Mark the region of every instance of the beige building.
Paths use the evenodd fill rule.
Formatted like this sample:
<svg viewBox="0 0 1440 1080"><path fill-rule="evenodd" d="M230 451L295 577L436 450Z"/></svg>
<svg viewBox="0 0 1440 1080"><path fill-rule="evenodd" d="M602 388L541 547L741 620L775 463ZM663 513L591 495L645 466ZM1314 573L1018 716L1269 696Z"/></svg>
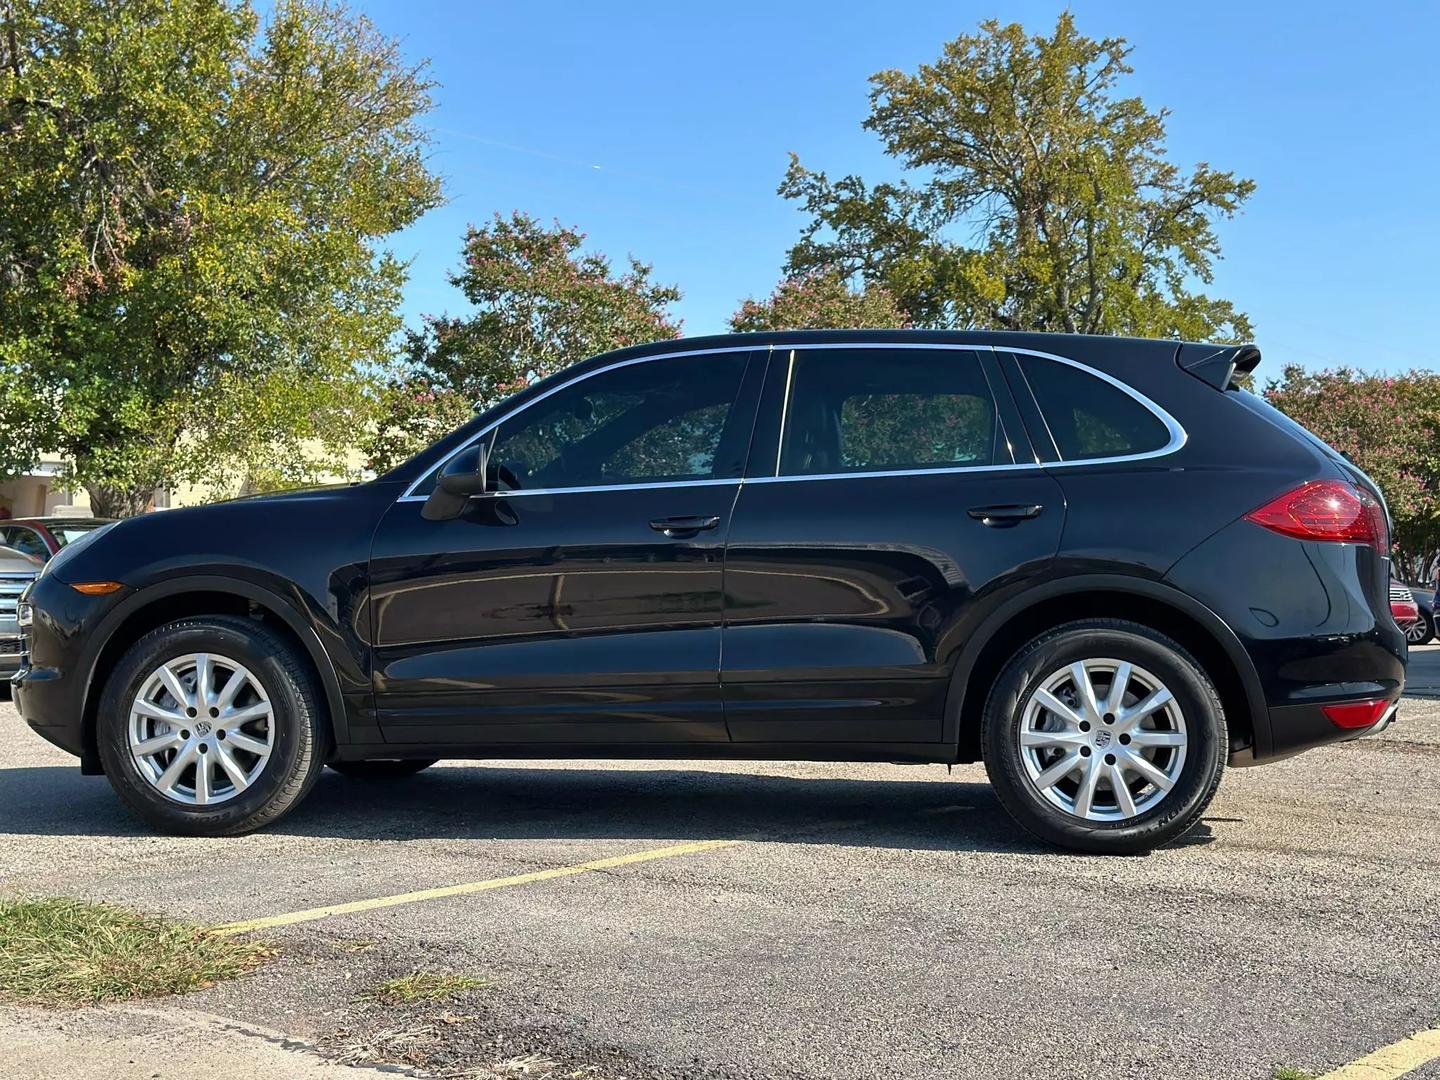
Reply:
<svg viewBox="0 0 1440 1080"><path fill-rule="evenodd" d="M0 481L0 511L8 511L10 517L19 518L42 516L87 515L90 511L89 497L83 487L67 489L61 480L66 464L64 459L56 455L44 455L38 465L28 473L7 481ZM223 496L206 486L180 485L172 489L156 489L151 509L189 506L212 502ZM344 483L369 477L363 470L363 459L358 451L352 451L346 464L347 473L320 478L321 483Z"/></svg>
<svg viewBox="0 0 1440 1080"><path fill-rule="evenodd" d="M88 513L89 501L83 488L70 492L63 487L59 478L63 474L65 463L62 459L46 456L27 474L0 483L0 509L7 510L13 518L62 514L71 508Z"/></svg>

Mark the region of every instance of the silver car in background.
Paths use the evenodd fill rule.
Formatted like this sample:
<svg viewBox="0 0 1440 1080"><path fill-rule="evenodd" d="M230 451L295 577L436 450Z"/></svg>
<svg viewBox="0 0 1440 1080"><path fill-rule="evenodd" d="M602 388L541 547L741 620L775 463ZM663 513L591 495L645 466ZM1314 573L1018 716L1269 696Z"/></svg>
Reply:
<svg viewBox="0 0 1440 1080"><path fill-rule="evenodd" d="M9 679L21 667L22 641L21 628L18 619L18 601L20 596L40 571L43 562L9 547L0 547L0 699L9 699Z"/></svg>

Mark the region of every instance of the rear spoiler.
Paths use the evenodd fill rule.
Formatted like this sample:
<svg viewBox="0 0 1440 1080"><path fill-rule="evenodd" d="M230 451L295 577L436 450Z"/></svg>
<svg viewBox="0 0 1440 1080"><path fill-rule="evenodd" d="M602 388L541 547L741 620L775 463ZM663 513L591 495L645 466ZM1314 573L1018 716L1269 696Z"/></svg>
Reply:
<svg viewBox="0 0 1440 1080"><path fill-rule="evenodd" d="M1177 354L1177 363L1184 370L1219 390L1227 390L1235 387L1234 379L1238 375L1249 375L1261 361L1261 353L1254 344L1220 346L1203 344L1186 343L1180 345Z"/></svg>

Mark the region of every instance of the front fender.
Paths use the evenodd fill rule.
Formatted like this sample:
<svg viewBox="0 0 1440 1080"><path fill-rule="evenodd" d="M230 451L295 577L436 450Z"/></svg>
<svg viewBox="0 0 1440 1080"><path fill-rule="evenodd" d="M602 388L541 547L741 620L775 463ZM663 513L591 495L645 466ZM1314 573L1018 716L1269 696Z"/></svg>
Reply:
<svg viewBox="0 0 1440 1080"><path fill-rule="evenodd" d="M251 602L283 622L301 643L318 672L337 745L351 741L348 703L367 703L370 691L368 672L343 645L344 638L337 624L315 608L295 585L263 583L233 576L189 575L166 578L131 592L86 635L87 644L74 674L84 677L85 695L83 706L88 745L92 745L94 721L103 687L95 680L97 668L118 631L147 608L167 599L190 593L222 593Z"/></svg>

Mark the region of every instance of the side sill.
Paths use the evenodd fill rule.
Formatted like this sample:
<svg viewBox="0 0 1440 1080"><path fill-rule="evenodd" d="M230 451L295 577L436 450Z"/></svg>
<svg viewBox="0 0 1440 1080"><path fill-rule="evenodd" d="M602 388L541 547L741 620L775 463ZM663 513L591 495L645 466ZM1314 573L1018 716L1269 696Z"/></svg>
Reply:
<svg viewBox="0 0 1440 1080"><path fill-rule="evenodd" d="M756 760L838 762L882 762L902 764L958 764L957 747L943 743L828 743L791 744L775 743L740 744L668 743L608 745L586 744L503 744L499 745L392 743L338 745L331 759L341 761L413 759L430 758L469 760L504 759L593 760Z"/></svg>

